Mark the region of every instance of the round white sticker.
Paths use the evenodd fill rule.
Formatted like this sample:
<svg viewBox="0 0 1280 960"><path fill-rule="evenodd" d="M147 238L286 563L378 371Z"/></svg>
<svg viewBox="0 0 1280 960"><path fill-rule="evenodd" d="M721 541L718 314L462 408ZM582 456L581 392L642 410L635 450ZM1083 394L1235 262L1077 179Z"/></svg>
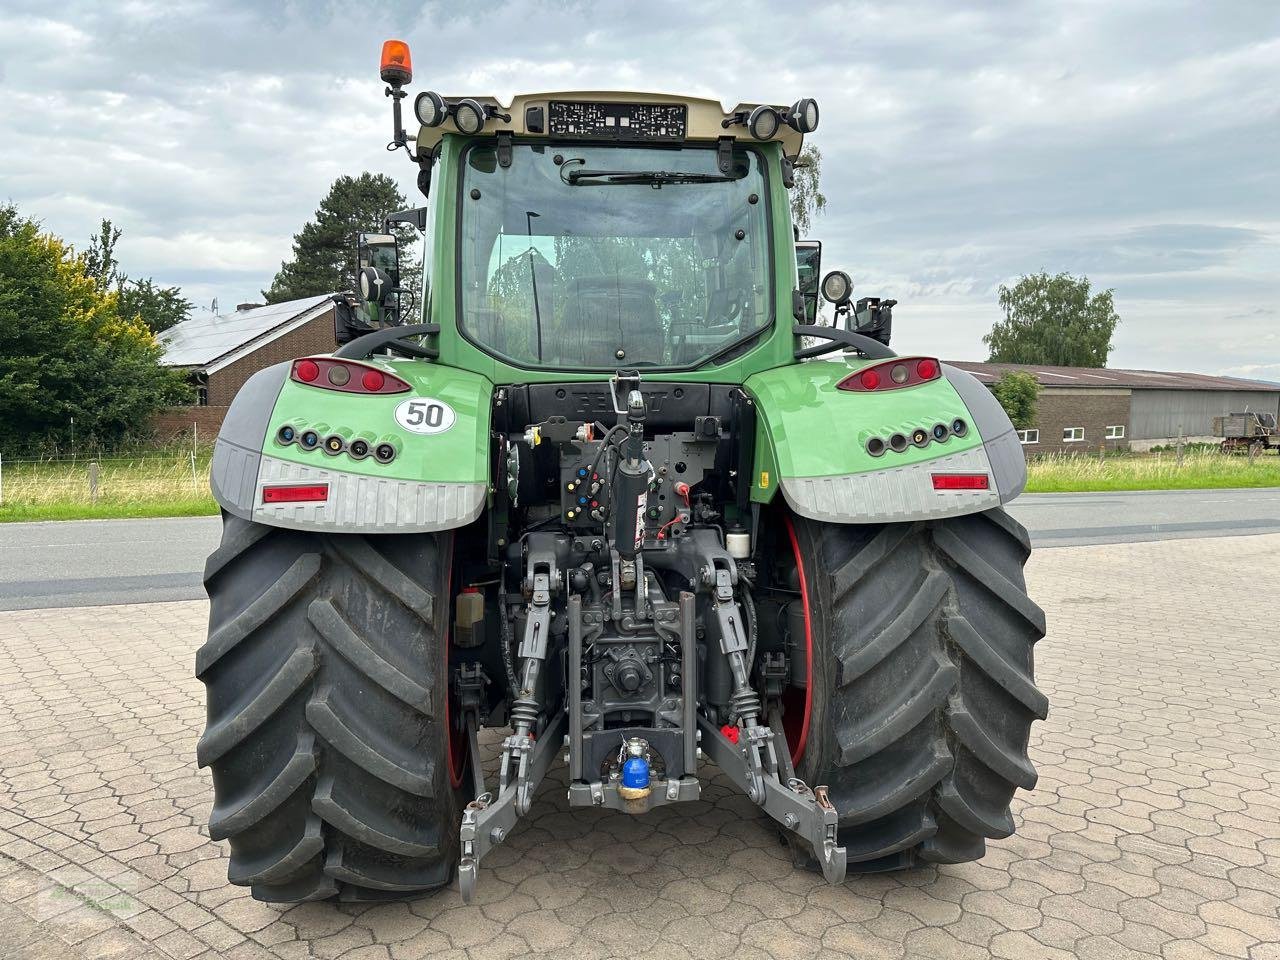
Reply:
<svg viewBox="0 0 1280 960"><path fill-rule="evenodd" d="M415 434L438 434L446 431L454 425L456 418L455 412L448 404L436 399L425 397L417 397L405 401L396 406L395 419L400 426Z"/></svg>

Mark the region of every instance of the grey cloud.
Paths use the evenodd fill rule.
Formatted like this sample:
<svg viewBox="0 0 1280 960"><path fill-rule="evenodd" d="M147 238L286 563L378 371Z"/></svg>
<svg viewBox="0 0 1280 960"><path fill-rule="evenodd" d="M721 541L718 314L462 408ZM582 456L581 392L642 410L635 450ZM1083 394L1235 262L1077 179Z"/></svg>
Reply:
<svg viewBox="0 0 1280 960"><path fill-rule="evenodd" d="M1201 224L1160 224L1125 229L1117 234L1084 237L1079 245L1049 252L1049 261L1056 263L1072 263L1074 269L1094 275L1116 278L1132 291L1147 293L1188 281L1186 277L1173 278L1167 275L1209 271L1215 268L1228 268L1252 248L1270 243L1268 234L1259 229ZM1202 276L1198 282L1202 290L1221 285L1220 280L1236 287L1236 292L1244 294L1246 287L1266 286L1270 281L1264 277L1243 278L1230 275L1226 277Z"/></svg>

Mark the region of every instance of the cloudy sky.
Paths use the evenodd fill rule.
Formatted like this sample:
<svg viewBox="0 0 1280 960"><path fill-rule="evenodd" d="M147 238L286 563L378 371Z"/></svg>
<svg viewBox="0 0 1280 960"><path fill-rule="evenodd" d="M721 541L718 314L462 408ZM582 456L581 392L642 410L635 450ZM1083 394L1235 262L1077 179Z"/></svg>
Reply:
<svg viewBox="0 0 1280 960"><path fill-rule="evenodd" d="M958 359L984 359L981 337L995 317L998 285L1038 269L1087 273L1097 287L1112 287L1122 317L1111 365L1280 377L1280 3L1161 0L1031 3L801 3L780 19L781 4L632 2L288 3L185 0L0 0L0 194L62 236L82 245L105 215L126 230L120 253L127 271L179 285L202 307L258 298L335 176L365 170L388 172L413 196L412 165L385 152L390 112L376 75L381 40L398 35L413 46L417 89L496 95L547 89L650 89L738 101L790 102L801 95L819 98L827 212L812 231L826 242L825 265L846 267L861 294L896 296L895 347Z"/></svg>

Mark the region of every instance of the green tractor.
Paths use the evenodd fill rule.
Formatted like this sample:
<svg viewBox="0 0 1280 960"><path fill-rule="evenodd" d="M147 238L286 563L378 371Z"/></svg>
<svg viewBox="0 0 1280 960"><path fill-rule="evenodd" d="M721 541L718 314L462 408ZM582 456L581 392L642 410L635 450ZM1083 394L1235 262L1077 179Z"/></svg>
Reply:
<svg viewBox="0 0 1280 960"><path fill-rule="evenodd" d="M532 94L511 101L418 94L416 140L401 129L409 51L391 41L382 68L395 113L393 146L408 152L429 205L392 218L417 223L425 237L421 323L402 323L393 237L362 237L360 302L336 352L269 367L245 383L218 436L211 476L225 531L204 572L212 611L196 672L207 688L208 724L197 757L213 774L212 838L230 841L229 879L265 901L403 898L458 882L469 899L485 855L516 829L553 762L566 762L569 804L635 814L699 799L714 765L774 820L797 854L835 884L854 873L974 860L1014 829L1010 798L1037 780L1027 753L1029 727L1048 707L1033 681L1033 644L1044 634L1044 615L1025 593L1028 535L1001 507L1025 486L1024 456L1010 421L982 384L929 356L898 357L888 347L892 301L852 301L848 276L832 271L819 284L836 322L820 325L812 298L821 248L796 248L787 193L803 137L818 125L817 104L721 106L698 98L608 93ZM482 727L506 728L496 769L479 760Z"/></svg>

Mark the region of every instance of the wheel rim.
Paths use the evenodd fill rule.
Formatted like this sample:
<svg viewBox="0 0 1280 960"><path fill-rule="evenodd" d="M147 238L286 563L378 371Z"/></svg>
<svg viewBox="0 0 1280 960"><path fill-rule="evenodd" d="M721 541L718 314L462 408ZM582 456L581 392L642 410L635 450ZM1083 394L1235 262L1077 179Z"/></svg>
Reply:
<svg viewBox="0 0 1280 960"><path fill-rule="evenodd" d="M790 751L793 766L798 766L803 757L808 737L812 710L813 686L812 653L813 649L809 594L806 574L794 525L789 515L784 515L785 525L797 570L804 617L806 683L804 688L789 687L783 695L784 714L783 719L784 731Z"/></svg>

